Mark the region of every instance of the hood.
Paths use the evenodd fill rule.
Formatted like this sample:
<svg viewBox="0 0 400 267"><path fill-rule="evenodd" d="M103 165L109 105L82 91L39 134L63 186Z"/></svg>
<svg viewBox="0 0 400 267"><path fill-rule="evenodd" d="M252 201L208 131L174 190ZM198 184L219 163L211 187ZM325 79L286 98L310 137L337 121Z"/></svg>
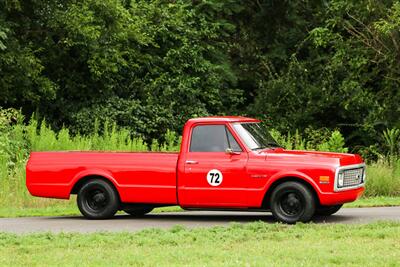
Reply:
<svg viewBox="0 0 400 267"><path fill-rule="evenodd" d="M281 148L270 150L267 151L267 158L272 157L286 158L290 159L294 161L299 161L303 162L306 161L310 161L316 163L320 162L323 163L332 163L337 164L341 166L356 164L363 163L362 157L357 154L342 153L326 152L314 151L292 150L285 150Z"/></svg>

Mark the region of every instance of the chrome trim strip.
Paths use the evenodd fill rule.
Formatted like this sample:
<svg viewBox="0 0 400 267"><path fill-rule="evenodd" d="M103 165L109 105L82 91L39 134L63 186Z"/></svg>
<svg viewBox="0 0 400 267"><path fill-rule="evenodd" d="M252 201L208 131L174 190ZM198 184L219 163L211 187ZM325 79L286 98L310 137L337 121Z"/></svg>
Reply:
<svg viewBox="0 0 400 267"><path fill-rule="evenodd" d="M348 165L339 167L336 169L335 175L334 186L334 191L337 192L348 190L355 189L362 187L364 187L365 183L365 177L366 165L365 163L361 163L361 164ZM363 182L360 184L353 186L338 188L337 183L339 171L343 170L352 169L356 169L358 168L364 168L363 177Z"/></svg>

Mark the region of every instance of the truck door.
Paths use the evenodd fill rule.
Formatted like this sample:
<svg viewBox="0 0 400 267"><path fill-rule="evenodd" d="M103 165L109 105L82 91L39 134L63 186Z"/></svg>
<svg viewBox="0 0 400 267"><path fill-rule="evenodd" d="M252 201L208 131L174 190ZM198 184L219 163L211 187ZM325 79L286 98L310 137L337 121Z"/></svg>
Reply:
<svg viewBox="0 0 400 267"><path fill-rule="evenodd" d="M242 149L232 134L230 129L224 124L202 125L200 124L192 127L190 143L185 154L184 164L184 171L180 175L178 181L178 192L179 204L184 207L247 207L247 202L246 196L247 176L246 167L248 156L246 151Z"/></svg>

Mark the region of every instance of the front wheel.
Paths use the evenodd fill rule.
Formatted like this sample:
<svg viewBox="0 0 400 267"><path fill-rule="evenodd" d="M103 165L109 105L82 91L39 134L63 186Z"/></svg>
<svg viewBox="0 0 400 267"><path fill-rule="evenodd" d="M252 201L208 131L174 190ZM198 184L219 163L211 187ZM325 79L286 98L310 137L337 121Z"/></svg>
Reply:
<svg viewBox="0 0 400 267"><path fill-rule="evenodd" d="M326 206L321 206L316 209L315 215L324 216L329 216L335 213L340 210L340 208L344 205L342 204L338 205Z"/></svg>
<svg viewBox="0 0 400 267"><path fill-rule="evenodd" d="M114 187L109 183L103 180L99 179L93 179L84 184L80 189L78 193L77 202L80 211L86 218L91 219L105 219L113 217L117 211L119 207L119 198L117 193Z"/></svg>
<svg viewBox="0 0 400 267"><path fill-rule="evenodd" d="M298 222L307 222L311 219L315 212L316 206L315 202L315 198L312 192L304 185L298 182L289 181L291 182L285 182L277 186L272 193L271 198L271 210L274 217L279 221L286 223L292 224Z"/></svg>

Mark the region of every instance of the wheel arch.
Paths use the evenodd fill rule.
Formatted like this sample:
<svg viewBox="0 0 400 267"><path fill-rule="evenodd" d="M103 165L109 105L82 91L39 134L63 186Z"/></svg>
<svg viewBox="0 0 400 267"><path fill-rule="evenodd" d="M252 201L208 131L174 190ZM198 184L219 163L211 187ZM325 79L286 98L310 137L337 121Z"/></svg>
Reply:
<svg viewBox="0 0 400 267"><path fill-rule="evenodd" d="M71 186L70 194L77 194L79 190L84 184L90 180L95 179L100 179L105 181L112 185L116 191L119 197L120 197L118 188L120 188L118 184L112 176L112 175L104 171L98 170L94 170L90 171L85 171L78 174L74 177Z"/></svg>
<svg viewBox="0 0 400 267"><path fill-rule="evenodd" d="M262 202L262 208L270 209L270 198L272 193L275 189L278 186L283 183L291 181L300 183L306 186L312 193L316 201L316 205L318 206L320 204L319 195L317 190L313 184L309 180L302 177L290 175L286 176L284 176L277 179L272 182L268 187L268 188L264 194L264 196Z"/></svg>

